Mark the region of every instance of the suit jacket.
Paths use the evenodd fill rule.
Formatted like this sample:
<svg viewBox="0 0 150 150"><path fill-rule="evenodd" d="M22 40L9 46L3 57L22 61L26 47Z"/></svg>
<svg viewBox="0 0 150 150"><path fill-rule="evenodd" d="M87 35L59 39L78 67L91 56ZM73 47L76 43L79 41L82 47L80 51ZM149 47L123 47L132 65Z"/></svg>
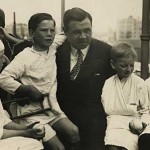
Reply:
<svg viewBox="0 0 150 150"><path fill-rule="evenodd" d="M103 42L93 39L92 40L87 55L80 69L80 71L78 75L74 81L70 81L70 52L71 48L69 42L66 40L63 44L58 50L56 56L57 68L58 90L57 94L58 98L58 100L62 106L67 105L71 103L83 103L81 104L87 103L91 104L100 102L101 98L101 96L102 88L106 79L114 74L114 69L113 71L110 65L110 52L111 46Z"/></svg>
<svg viewBox="0 0 150 150"><path fill-rule="evenodd" d="M116 72L111 68L110 63L110 52L111 46L105 43L98 40L92 39L87 55L81 67L78 75L74 81L70 81L70 52L71 48L69 42L66 40L58 49L56 54L57 72L58 87L57 92L57 98L61 108L70 119L74 123L78 126L80 133L81 139L85 139L86 143L93 143L95 148L96 143L102 146L104 145L104 138L106 126L106 117L102 106L101 99L101 95L103 86L106 79L111 76Z"/></svg>

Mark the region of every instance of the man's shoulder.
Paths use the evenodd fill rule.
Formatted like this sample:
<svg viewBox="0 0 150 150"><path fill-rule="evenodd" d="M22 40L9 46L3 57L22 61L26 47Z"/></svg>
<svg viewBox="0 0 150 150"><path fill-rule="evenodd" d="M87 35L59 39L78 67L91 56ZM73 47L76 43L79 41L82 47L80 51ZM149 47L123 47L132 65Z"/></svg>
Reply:
<svg viewBox="0 0 150 150"><path fill-rule="evenodd" d="M99 39L92 38L91 43L91 45L94 45L105 48L110 48L113 47L109 44L103 41L97 40Z"/></svg>
<svg viewBox="0 0 150 150"><path fill-rule="evenodd" d="M69 41L67 39L61 44L63 45L61 45L57 48L56 55L61 54L63 54L71 48Z"/></svg>
<svg viewBox="0 0 150 150"><path fill-rule="evenodd" d="M62 43L63 44L59 46L58 49L68 46L70 46L70 44L68 40L69 39L64 39L66 40Z"/></svg>

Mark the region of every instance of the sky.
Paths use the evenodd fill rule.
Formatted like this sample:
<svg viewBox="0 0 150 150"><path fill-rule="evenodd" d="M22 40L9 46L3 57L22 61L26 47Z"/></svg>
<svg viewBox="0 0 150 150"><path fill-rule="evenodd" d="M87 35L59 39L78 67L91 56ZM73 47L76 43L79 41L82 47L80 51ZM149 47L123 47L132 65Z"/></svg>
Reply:
<svg viewBox="0 0 150 150"><path fill-rule="evenodd" d="M93 19L93 27L95 32L101 32L106 31L110 28L115 29L117 20L124 19L130 16L131 15L136 18L140 18L141 20L142 12L142 0L65 0L65 10L75 7L79 7L87 11L92 15ZM38 12L46 12L51 14L56 21L58 27L61 23L61 0L1 0L1 9L5 10L6 18L6 24L11 24L13 21L13 12L17 13L16 14L16 22L19 23L27 23L31 15L32 15Z"/></svg>

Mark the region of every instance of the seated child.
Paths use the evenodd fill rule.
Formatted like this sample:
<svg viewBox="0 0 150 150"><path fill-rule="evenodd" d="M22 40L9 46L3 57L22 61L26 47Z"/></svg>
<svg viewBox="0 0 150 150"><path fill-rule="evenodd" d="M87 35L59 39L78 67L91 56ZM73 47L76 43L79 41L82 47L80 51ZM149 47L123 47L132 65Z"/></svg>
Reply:
<svg viewBox="0 0 150 150"><path fill-rule="evenodd" d="M138 150L138 136L142 133L146 126L150 121L149 111L148 109L149 103L147 91L144 80L134 74L133 75L134 63L137 55L133 47L126 43L119 43L112 47L111 54L111 65L113 69L115 69L117 74L107 79L104 85L102 95L102 100L103 106L107 116L107 126L105 138L105 144L109 150Z"/></svg>
<svg viewBox="0 0 150 150"><path fill-rule="evenodd" d="M30 127L30 128L26 126L22 126L11 121L8 117L8 113L4 110L0 99L0 119L1 117L0 126L0 149L3 150L9 149L14 150L19 150L17 149L24 150L42 150L43 148L43 147L42 143L35 139L41 139L44 137L45 133L42 131L38 129L32 129L32 128L34 124L31 126ZM4 54L4 46L1 40L0 42L0 71L2 71L4 67L5 67L9 64L9 60L8 59ZM2 93L3 91L1 90L0 92L1 98L4 93Z"/></svg>
<svg viewBox="0 0 150 150"><path fill-rule="evenodd" d="M32 47L28 47L21 51L2 72L0 75L0 86L5 90L13 94L21 96L29 97L29 100L21 102L21 104L17 105L17 114L21 115L41 110L41 106L45 108L51 108L51 110L44 113L38 114L20 119L18 123L29 125L35 121L39 121L45 128L45 136L43 140L45 146L52 150L59 149L65 149L64 146L59 139L55 132L63 134L70 147L75 147L76 143L78 143L79 139L79 135L78 128L71 122L60 108L57 101L56 94L57 86L56 73L56 69L55 56L57 43L52 44L55 36L55 22L51 15L46 13L38 13L31 16L28 23L28 27L30 35L34 43Z"/></svg>
<svg viewBox="0 0 150 150"><path fill-rule="evenodd" d="M42 139L43 138L45 133L39 129L35 129L24 126L22 126L11 121L8 117L3 109L1 102L0 100L0 119L1 117L0 124L0 149L3 150L9 150L7 149L16 150L42 150L43 148L42 142L38 141L40 139Z"/></svg>

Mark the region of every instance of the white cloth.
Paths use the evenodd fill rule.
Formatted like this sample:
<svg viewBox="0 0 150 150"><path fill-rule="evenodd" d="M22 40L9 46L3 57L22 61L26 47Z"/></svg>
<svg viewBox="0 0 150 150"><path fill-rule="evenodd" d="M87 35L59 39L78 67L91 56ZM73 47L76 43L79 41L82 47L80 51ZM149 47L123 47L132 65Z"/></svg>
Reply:
<svg viewBox="0 0 150 150"><path fill-rule="evenodd" d="M12 121L7 117L7 116L4 111L3 108L1 101L0 102L0 140L3 134L3 127L8 123Z"/></svg>
<svg viewBox="0 0 150 150"><path fill-rule="evenodd" d="M0 39L0 52L4 50L4 45L2 41Z"/></svg>
<svg viewBox="0 0 150 150"><path fill-rule="evenodd" d="M56 69L55 56L56 50L57 49L52 46L48 50L50 51L38 52L32 49L34 48L27 48L23 51L18 54L15 58L4 70L1 74L0 77L0 86L9 92L11 92L13 95L15 91L21 84L21 83L25 85L31 85L35 86L38 90L44 94L48 93L50 98L45 98L44 102L45 106L46 107L50 107L48 102L45 102L49 99L52 101L57 101L56 98L57 81L56 80ZM32 103L29 105L24 106L26 107L18 107L18 113L20 114L24 114L30 112L36 111L42 108L41 107L38 103ZM22 82L20 83L15 79L18 79ZM48 122L52 119L47 119L49 120L45 122ZM48 118L50 117L45 117Z"/></svg>
<svg viewBox="0 0 150 150"><path fill-rule="evenodd" d="M144 80L137 76L133 74L130 74L132 75L128 78L120 80L117 75L115 75L111 77L105 82L102 93L102 101L105 111L108 116L107 117L107 126L105 138L105 144L108 145L113 145L120 146L124 147L129 150L137 150L137 148L138 136L134 134L131 133L129 127L129 122L135 118L137 117L147 124L150 123L150 119L148 107L149 104L147 91L146 87L144 83ZM141 105L142 109L138 111L137 110L137 106Z"/></svg>
<svg viewBox="0 0 150 150"><path fill-rule="evenodd" d="M60 108L57 101L56 96L57 83L56 78L56 66L55 59L56 47L61 44L64 39L65 39L63 35L59 40L54 39L58 42L51 45L48 51L38 52L33 49L33 47L31 48L27 48L25 49L17 55L14 59L3 71L0 75L0 86L7 91L13 94L14 94L16 90L21 84L28 85L32 85L36 87L41 93L45 94L49 93L49 97L45 97L44 101L43 102L44 108L51 107L49 104L52 102L56 105L56 108ZM43 113L44 114L35 115L24 119L19 123L25 123L26 125L31 124L31 123L36 121L40 121L41 124L46 124L58 118L66 117L62 111L60 115L57 115L51 111L50 110L47 114ZM24 105L26 106L22 107L18 105L17 108L17 114L20 115L26 114L32 112L34 112L38 110L41 110L41 105L37 102L32 102L28 105ZM20 79L21 83L17 81L16 79Z"/></svg>
<svg viewBox="0 0 150 150"><path fill-rule="evenodd" d="M38 141L34 139L21 137L10 137L12 138L8 138L6 139L0 140L0 150L42 150L44 149L41 143Z"/></svg>
<svg viewBox="0 0 150 150"><path fill-rule="evenodd" d="M8 149L15 150L42 150L43 148L42 144L38 141L34 139L22 137L12 137L5 139L1 139L1 138L3 134L3 127L10 122L12 121L6 116L5 111L4 111L0 100L0 150L10 150Z"/></svg>

